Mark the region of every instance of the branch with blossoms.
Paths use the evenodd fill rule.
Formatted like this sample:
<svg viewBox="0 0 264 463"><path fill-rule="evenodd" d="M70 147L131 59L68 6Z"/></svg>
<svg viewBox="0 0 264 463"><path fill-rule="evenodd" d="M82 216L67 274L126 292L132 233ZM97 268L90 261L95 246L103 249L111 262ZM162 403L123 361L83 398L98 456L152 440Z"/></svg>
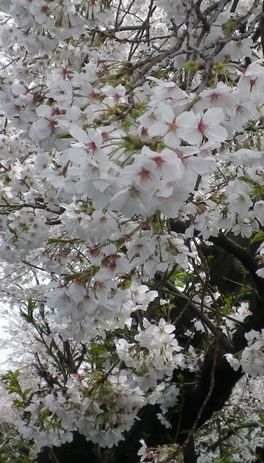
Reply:
<svg viewBox="0 0 264 463"><path fill-rule="evenodd" d="M191 1L88 0L84 2L45 0L38 2L12 0L4 3L0 39L5 38L7 59L3 64L0 99L0 110L8 122L1 135L0 198L1 258L4 262L1 290L15 308L19 305L24 323L15 343L23 345L33 392L17 423L18 430L31 446L30 458L40 463L51 458L71 463L84 457L96 462L135 462L151 448L151 455L157 462L179 458L186 463L193 463L204 457L198 435L215 412L223 409L235 386L244 374L256 377L263 374L263 235L264 216L262 131L264 66L256 35L262 16L262 3L256 0L250 3L225 0L219 2ZM139 444L144 437L143 452L138 454ZM212 458L222 457L216 447ZM238 461L244 452L241 448L235 457ZM28 332L27 338L21 341L21 332Z"/></svg>

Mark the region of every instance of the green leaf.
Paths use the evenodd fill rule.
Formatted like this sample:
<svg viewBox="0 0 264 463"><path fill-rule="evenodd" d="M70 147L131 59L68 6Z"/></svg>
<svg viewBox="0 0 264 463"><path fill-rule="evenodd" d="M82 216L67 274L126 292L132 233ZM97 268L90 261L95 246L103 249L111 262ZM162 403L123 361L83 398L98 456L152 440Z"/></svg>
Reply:
<svg viewBox="0 0 264 463"><path fill-rule="evenodd" d="M264 411L263 411L259 413L259 419L260 423L264 425Z"/></svg>
<svg viewBox="0 0 264 463"><path fill-rule="evenodd" d="M184 67L184 69L188 72L193 72L193 73L197 72L198 68L199 68L199 64L198 62L193 60L190 60L186 62L183 67Z"/></svg>
<svg viewBox="0 0 264 463"><path fill-rule="evenodd" d="M254 234L251 239L250 241L251 245L252 243L261 242L264 240L264 231L260 230Z"/></svg>
<svg viewBox="0 0 264 463"><path fill-rule="evenodd" d="M143 146L143 144L141 140L137 137L136 137L127 136L122 139L122 144L123 148L127 151L135 151L140 150Z"/></svg>

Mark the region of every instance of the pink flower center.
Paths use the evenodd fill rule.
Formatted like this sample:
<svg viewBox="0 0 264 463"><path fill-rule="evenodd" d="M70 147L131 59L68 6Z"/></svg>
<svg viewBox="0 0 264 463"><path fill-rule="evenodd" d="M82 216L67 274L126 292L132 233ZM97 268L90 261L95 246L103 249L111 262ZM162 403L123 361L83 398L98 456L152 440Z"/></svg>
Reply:
<svg viewBox="0 0 264 463"><path fill-rule="evenodd" d="M49 11L49 7L46 5L41 7L41 12L48 15Z"/></svg>
<svg viewBox="0 0 264 463"><path fill-rule="evenodd" d="M86 151L95 151L97 147L96 146L95 142L93 141L89 142L86 144Z"/></svg>
<svg viewBox="0 0 264 463"><path fill-rule="evenodd" d="M209 96L209 98L211 103L215 103L219 102L219 101L221 97L221 95L219 93L215 92L213 93Z"/></svg>
<svg viewBox="0 0 264 463"><path fill-rule="evenodd" d="M157 164L155 165L159 168L161 168L165 162L165 160L160 156L155 156L157 157L153 157L152 160Z"/></svg>
<svg viewBox="0 0 264 463"><path fill-rule="evenodd" d="M144 127L142 127L141 130L141 136L144 137L148 136L148 129Z"/></svg>
<svg viewBox="0 0 264 463"><path fill-rule="evenodd" d="M176 132L177 128L177 126L174 118L173 123L172 121L169 125L168 123L169 127L169 131L172 132Z"/></svg>
<svg viewBox="0 0 264 463"><path fill-rule="evenodd" d="M208 127L208 125L204 123L202 118L201 118L198 124L197 129L200 132L204 135L205 132Z"/></svg>
<svg viewBox="0 0 264 463"><path fill-rule="evenodd" d="M52 114L50 115L54 116L59 115L64 115L66 114L66 110L63 110L58 108L53 108L52 110Z"/></svg>
<svg viewBox="0 0 264 463"><path fill-rule="evenodd" d="M69 70L66 68L61 68L60 72L61 76L65 79L69 77Z"/></svg>
<svg viewBox="0 0 264 463"><path fill-rule="evenodd" d="M140 177L142 181L150 179L151 175L151 172L143 167L142 167L139 173L138 174Z"/></svg>
<svg viewBox="0 0 264 463"><path fill-rule="evenodd" d="M119 256L115 255L111 255L110 257L109 255L108 268L113 271L116 269L117 265L117 260Z"/></svg>

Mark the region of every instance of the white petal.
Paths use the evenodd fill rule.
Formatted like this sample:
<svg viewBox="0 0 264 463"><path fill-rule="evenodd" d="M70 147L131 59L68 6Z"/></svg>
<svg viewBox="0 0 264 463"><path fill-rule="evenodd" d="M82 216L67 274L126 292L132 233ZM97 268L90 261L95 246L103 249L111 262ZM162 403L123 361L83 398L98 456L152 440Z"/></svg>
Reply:
<svg viewBox="0 0 264 463"><path fill-rule="evenodd" d="M187 128L196 127L197 123L197 117L193 112L189 111L188 112L184 112L179 116L176 119L176 123L177 127L182 128L180 127Z"/></svg>
<svg viewBox="0 0 264 463"><path fill-rule="evenodd" d="M52 126L49 120L45 119L41 119L33 123L29 131L29 135L32 141L37 143L38 142L47 138L51 135L52 131Z"/></svg>
<svg viewBox="0 0 264 463"><path fill-rule="evenodd" d="M208 124L209 126L213 125L218 124L224 119L224 113L222 108L218 107L217 108L213 108L208 110L202 117L202 119L204 124Z"/></svg>
<svg viewBox="0 0 264 463"><path fill-rule="evenodd" d="M185 128L183 129L179 129L178 136L179 134L179 137L186 141L191 145L200 145L202 141L203 137L202 133L196 129L194 129L190 128L190 129Z"/></svg>
<svg viewBox="0 0 264 463"><path fill-rule="evenodd" d="M148 132L149 136L151 137L160 136L164 136L164 135L168 130L168 125L160 121L155 123L149 127Z"/></svg>
<svg viewBox="0 0 264 463"><path fill-rule="evenodd" d="M88 136L86 132L80 127L76 125L72 125L69 130L69 132L73 137L74 138L80 142L84 143L88 143L90 141Z"/></svg>
<svg viewBox="0 0 264 463"><path fill-rule="evenodd" d="M178 147L179 145L180 140L176 133L172 132L168 132L166 136L164 137L164 141L166 145L172 148Z"/></svg>
<svg viewBox="0 0 264 463"><path fill-rule="evenodd" d="M210 126L204 131L204 135L208 138L208 140L214 139L213 140L223 141L228 138L228 134L225 128L219 125L220 126Z"/></svg>

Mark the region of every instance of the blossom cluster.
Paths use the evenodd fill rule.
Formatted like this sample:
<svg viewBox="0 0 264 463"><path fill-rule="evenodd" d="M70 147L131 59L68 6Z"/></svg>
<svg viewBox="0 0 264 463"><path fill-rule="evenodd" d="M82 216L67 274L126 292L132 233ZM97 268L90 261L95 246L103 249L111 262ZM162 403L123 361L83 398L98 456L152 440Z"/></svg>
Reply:
<svg viewBox="0 0 264 463"><path fill-rule="evenodd" d="M263 361L264 355L263 351L264 341L264 330L259 331L252 330L244 335L247 341L247 347L242 351L241 355L237 358L230 354L227 355L227 359L232 367L236 370L241 367L244 372L249 375L253 378L260 375L263 375L263 370L264 366Z"/></svg>
<svg viewBox="0 0 264 463"><path fill-rule="evenodd" d="M252 41L247 35L239 39L237 24L231 11L223 8L205 35L205 19L201 23L187 2L164 0L153 11L144 4L141 13L147 16L143 24L138 15L139 1L132 2L123 17L122 9L128 2L53 0L45 1L3 0L0 30L0 43L9 38L0 89L0 111L9 125L1 130L0 197L0 256L12 275L11 294L17 277L22 275L23 285L9 298L14 302L18 295L22 306L29 299L24 317L37 332L37 337L54 361L50 367L53 384L35 386L23 419L16 424L24 438L36 441L36 451L70 442L76 430L95 445L111 448L119 443L137 420L139 411L148 404L157 406L159 420L166 429L172 428L167 412L181 400L181 386L174 380L176 372L196 372L213 337L228 343L237 327L249 313L248 304L238 298L225 305L226 314L218 309L224 299L208 279L210 257L206 260L199 245L221 234L261 243L255 254L254 278L263 277L262 248L264 219L263 170L263 141L261 136L264 102L264 61L252 52ZM230 365L254 377L263 373L263 332L251 331L246 336L248 344L240 356L226 355ZM181 456L177 447L152 451L154 461ZM43 374L43 364L49 364L36 350L37 368ZM189 326L178 329L177 324L185 315ZM207 335L208 346L197 340L198 334ZM143 443L142 462L151 455ZM34 283L23 272L32 272ZM76 346L85 353L78 356ZM146 23L148 32L141 37ZM166 37L166 53L162 37ZM18 261L23 271L16 269ZM250 59L246 65L240 61Z"/></svg>

